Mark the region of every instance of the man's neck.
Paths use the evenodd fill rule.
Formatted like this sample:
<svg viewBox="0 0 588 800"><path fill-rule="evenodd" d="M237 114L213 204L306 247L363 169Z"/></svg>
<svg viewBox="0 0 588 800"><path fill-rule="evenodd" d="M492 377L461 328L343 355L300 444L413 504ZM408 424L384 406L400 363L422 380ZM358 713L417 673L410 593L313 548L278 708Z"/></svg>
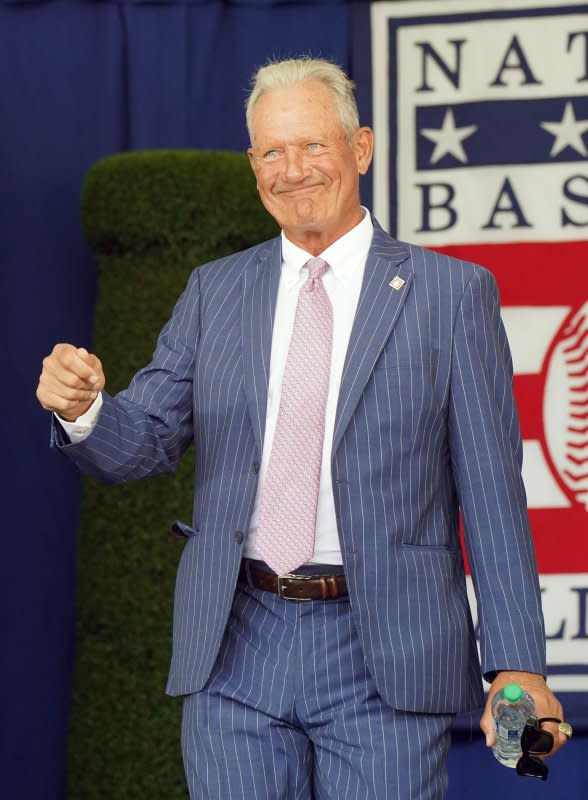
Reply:
<svg viewBox="0 0 588 800"><path fill-rule="evenodd" d="M313 256L318 256L339 239L346 235L349 231L356 227L364 218L364 209L360 207L356 216L352 219L348 225L329 231L311 230L295 231L282 229L284 236L297 246Z"/></svg>

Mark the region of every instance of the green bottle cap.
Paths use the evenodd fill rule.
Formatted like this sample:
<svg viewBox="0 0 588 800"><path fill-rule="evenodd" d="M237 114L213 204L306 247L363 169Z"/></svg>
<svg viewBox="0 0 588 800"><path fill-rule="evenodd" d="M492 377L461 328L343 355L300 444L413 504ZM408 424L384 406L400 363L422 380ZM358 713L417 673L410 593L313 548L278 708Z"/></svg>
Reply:
<svg viewBox="0 0 588 800"><path fill-rule="evenodd" d="M504 698L510 702L514 703L520 700L523 693L522 689L520 685L515 683L506 685L503 689L503 694Z"/></svg>

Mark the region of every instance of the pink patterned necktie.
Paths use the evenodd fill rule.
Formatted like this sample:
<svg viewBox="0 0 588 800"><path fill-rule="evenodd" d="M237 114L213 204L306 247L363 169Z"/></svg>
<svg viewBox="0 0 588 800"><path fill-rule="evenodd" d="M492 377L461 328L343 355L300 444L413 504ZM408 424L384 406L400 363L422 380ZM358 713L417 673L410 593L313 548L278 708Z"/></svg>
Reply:
<svg viewBox="0 0 588 800"><path fill-rule="evenodd" d="M291 340L285 366L277 423L267 472L262 493L256 544L256 549L265 562L279 575L288 573L309 560L314 552L317 510L327 402L330 373L333 330L333 316L331 304L321 278L330 265L321 258L312 258L305 264L310 276L300 289Z"/></svg>

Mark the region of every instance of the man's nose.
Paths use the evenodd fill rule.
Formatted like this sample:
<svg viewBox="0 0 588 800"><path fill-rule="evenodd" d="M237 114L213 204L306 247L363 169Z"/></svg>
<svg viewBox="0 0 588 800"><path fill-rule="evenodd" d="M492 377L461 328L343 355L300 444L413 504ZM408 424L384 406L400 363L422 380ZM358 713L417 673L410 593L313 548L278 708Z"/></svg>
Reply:
<svg viewBox="0 0 588 800"><path fill-rule="evenodd" d="M288 148L285 153L284 175L287 180L292 181L298 181L304 178L306 171L303 152L298 148Z"/></svg>

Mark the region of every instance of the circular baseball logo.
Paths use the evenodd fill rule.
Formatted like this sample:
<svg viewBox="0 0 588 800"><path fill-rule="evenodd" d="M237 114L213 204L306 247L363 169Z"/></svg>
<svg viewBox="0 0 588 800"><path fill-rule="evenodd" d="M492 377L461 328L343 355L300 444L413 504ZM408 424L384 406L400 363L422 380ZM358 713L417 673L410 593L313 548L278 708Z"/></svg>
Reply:
<svg viewBox="0 0 588 800"><path fill-rule="evenodd" d="M553 342L548 359L543 407L543 417L545 441L553 467L567 495L588 510L588 300L579 310L571 313L562 325Z"/></svg>

